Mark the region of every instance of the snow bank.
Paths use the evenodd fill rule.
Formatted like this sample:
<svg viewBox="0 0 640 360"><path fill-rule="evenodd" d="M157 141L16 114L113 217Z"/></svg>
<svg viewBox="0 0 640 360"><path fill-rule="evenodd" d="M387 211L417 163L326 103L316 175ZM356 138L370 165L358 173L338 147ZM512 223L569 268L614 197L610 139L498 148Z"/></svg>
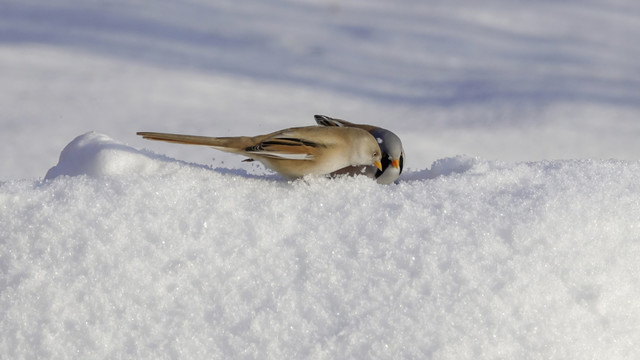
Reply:
<svg viewBox="0 0 640 360"><path fill-rule="evenodd" d="M518 358L541 359L592 358L627 359L637 355L640 316L638 279L640 275L640 163L619 161L556 161L510 164L463 157L441 159L428 170L408 172L397 185L382 186L366 178L310 179L288 182L272 175L254 176L236 170L222 171L185 163L129 147L100 134L91 133L78 137L63 150L59 164L48 172L46 181L9 181L0 184L0 309L0 353L9 358L324 358L410 358L459 359Z"/></svg>

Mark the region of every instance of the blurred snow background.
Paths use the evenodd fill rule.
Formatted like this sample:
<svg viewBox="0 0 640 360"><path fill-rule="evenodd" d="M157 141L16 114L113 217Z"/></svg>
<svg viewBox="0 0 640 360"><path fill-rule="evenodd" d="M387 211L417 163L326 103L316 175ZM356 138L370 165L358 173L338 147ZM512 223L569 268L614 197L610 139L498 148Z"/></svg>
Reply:
<svg viewBox="0 0 640 360"><path fill-rule="evenodd" d="M0 353L7 357L264 358L596 358L625 359L637 356L640 339L639 277L640 152L640 6L631 1L446 2L442 1L131 1L0 1L0 271ZM207 149L143 141L135 131L163 131L210 135L250 135L312 123L316 113L392 128L404 141L408 169L397 185L380 186L365 179L285 181L236 157ZM46 181L42 180L63 153L64 157Z"/></svg>
<svg viewBox="0 0 640 360"><path fill-rule="evenodd" d="M0 4L1 150L6 160L0 164L0 179L42 177L47 168L56 162L59 151L76 136L92 129L128 143L148 147L206 164L224 156L190 148L170 150L163 145L142 143L133 133L140 130L176 131L216 135L260 133L287 127L314 123L312 115L317 113L390 127L406 141L408 167L423 169L439 158L461 154L512 161L550 159L595 158L636 159L638 152L640 85L639 6L629 1L470 2L406 1L391 4L383 1L204 1L4 1Z"/></svg>

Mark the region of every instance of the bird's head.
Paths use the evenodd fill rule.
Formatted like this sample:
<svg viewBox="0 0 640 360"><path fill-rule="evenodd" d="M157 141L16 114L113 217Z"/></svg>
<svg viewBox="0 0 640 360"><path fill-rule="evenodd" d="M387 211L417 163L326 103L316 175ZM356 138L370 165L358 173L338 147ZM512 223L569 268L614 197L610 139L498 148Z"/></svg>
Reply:
<svg viewBox="0 0 640 360"><path fill-rule="evenodd" d="M382 169L379 168L375 176L378 182L382 184L388 184L394 182L399 177L402 172L404 164L404 151L400 138L392 132L385 129L379 128L371 132L378 142L381 153L381 161Z"/></svg>

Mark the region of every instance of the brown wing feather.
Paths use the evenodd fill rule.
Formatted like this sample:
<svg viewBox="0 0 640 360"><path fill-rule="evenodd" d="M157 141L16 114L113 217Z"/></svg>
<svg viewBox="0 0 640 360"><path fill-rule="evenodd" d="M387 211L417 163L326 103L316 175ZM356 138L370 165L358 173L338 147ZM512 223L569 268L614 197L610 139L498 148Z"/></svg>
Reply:
<svg viewBox="0 0 640 360"><path fill-rule="evenodd" d="M324 145L298 138L273 137L245 149L246 152L252 154L260 154L260 155L272 158L279 158L291 160L309 160L314 158L318 151L318 148L324 148Z"/></svg>
<svg viewBox="0 0 640 360"><path fill-rule="evenodd" d="M364 124L357 124L344 120L330 117L322 115L315 115L315 119L318 125L329 127L350 127L359 128L369 132L377 128L375 126Z"/></svg>

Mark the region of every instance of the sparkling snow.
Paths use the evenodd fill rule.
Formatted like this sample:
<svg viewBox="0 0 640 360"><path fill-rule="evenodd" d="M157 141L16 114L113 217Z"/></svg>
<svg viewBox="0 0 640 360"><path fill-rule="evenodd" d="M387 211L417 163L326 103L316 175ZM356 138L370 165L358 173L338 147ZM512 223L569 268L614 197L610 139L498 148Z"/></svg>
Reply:
<svg viewBox="0 0 640 360"><path fill-rule="evenodd" d="M405 359L628 359L640 356L640 124L639 5L623 1L509 3L505 1L449 3L405 1L402 6L381 1L220 1L58 2L10 0L0 5L0 152L0 358L90 358ZM316 113L385 126L400 135L405 146L408 167L396 184L382 186L366 178L311 178L289 181L237 157L205 148L145 141L135 136L135 131L166 131L210 135L252 135L291 126L312 125Z"/></svg>

